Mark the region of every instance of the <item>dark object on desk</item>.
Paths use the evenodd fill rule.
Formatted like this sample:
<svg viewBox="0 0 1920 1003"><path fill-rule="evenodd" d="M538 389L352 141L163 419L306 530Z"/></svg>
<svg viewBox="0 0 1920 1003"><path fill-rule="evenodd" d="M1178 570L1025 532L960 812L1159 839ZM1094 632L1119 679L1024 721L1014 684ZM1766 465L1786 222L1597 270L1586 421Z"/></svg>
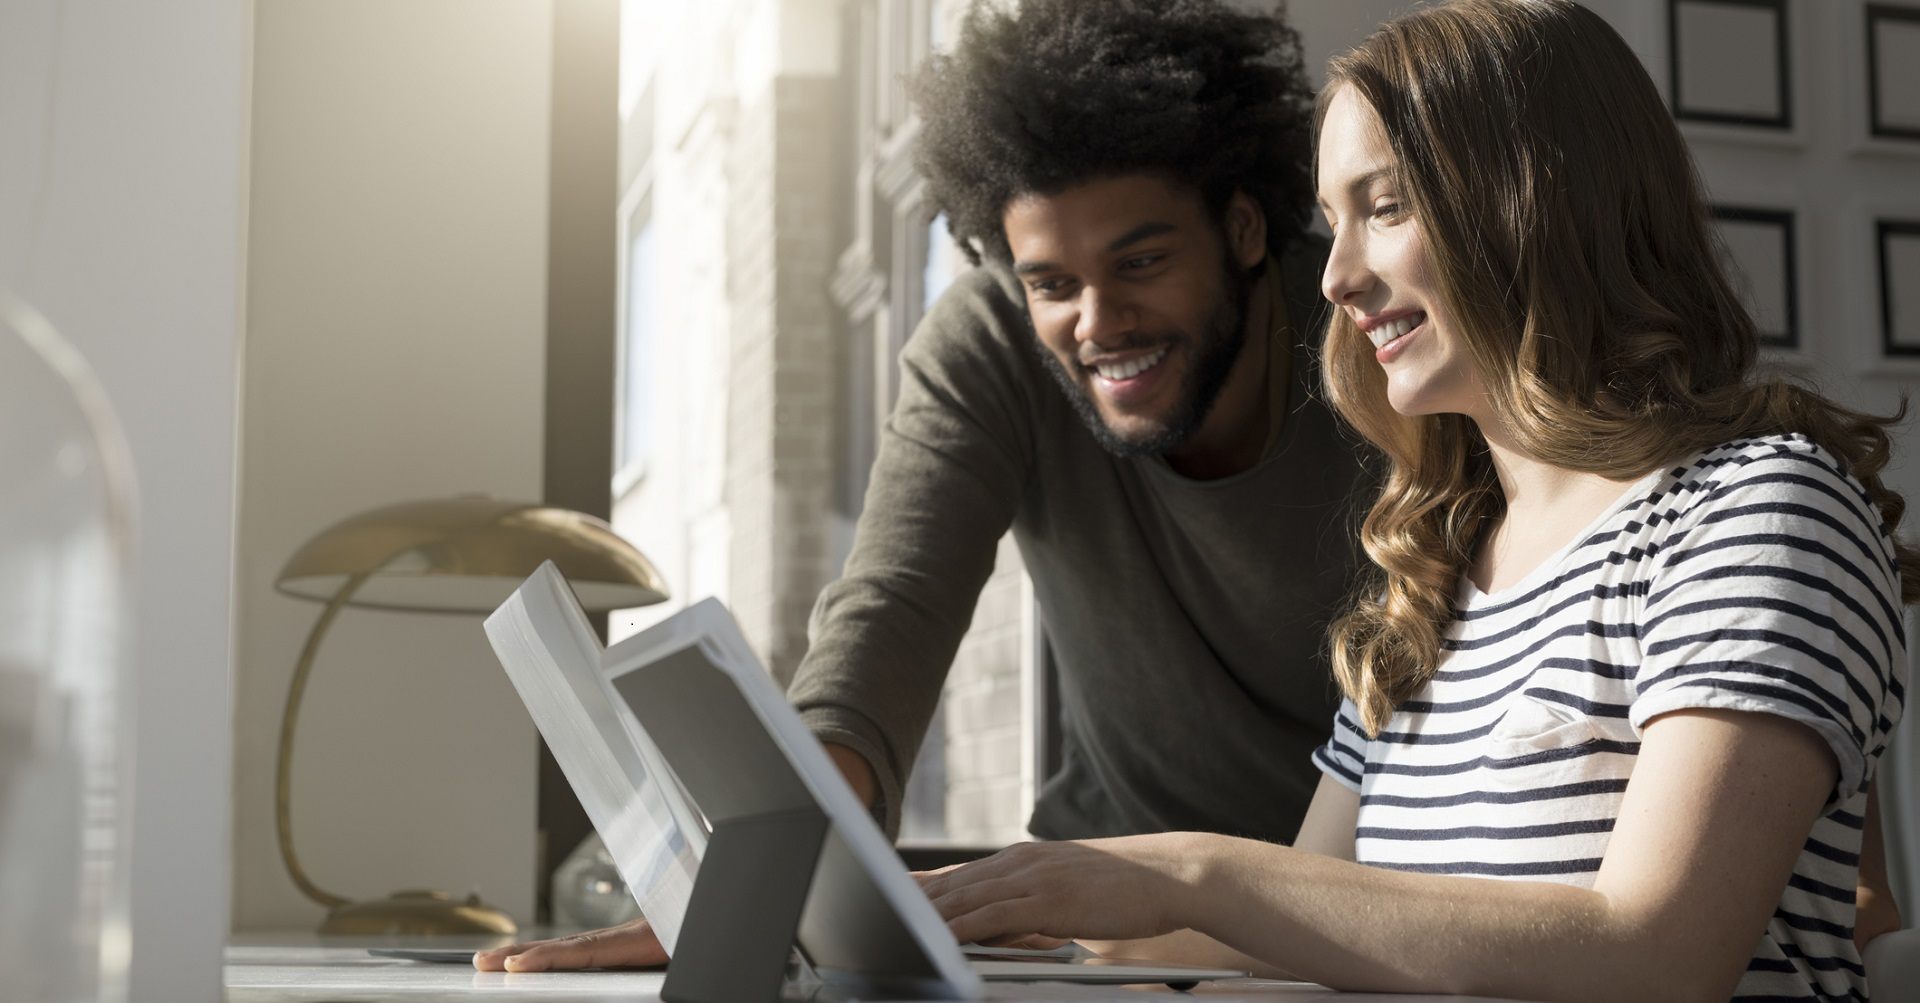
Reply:
<svg viewBox="0 0 1920 1003"><path fill-rule="evenodd" d="M823 811L807 806L784 811L765 811L716 820L695 883L680 936L660 994L664 1003L710 1003L728 1000L778 999L829 823Z"/></svg>
<svg viewBox="0 0 1920 1003"><path fill-rule="evenodd" d="M896 852L908 870L913 872L937 870L944 867L975 861L990 856L1003 847L952 845L918 845L897 847Z"/></svg>
<svg viewBox="0 0 1920 1003"><path fill-rule="evenodd" d="M464 964L471 965L475 951L468 949L389 948L368 948L368 954L378 957L438 964Z"/></svg>

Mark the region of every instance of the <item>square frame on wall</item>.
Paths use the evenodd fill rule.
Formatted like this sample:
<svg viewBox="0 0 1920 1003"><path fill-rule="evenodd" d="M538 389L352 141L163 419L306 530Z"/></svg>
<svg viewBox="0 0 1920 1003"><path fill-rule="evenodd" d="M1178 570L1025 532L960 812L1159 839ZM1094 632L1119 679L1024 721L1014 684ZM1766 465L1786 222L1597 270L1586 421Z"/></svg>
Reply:
<svg viewBox="0 0 1920 1003"><path fill-rule="evenodd" d="M1872 2L1865 5L1865 55L1869 138L1912 144L1920 151L1920 7L1886 2Z"/></svg>
<svg viewBox="0 0 1920 1003"><path fill-rule="evenodd" d="M1874 275L1878 288L1877 303L1881 353L1885 359L1920 365L1920 214L1903 217L1878 216L1873 221Z"/></svg>
<svg viewBox="0 0 1920 1003"><path fill-rule="evenodd" d="M1802 351L1799 251L1795 211L1790 208L1737 204L1716 204L1710 207L1722 258L1722 264L1754 321L1760 346L1772 354L1791 356Z"/></svg>
<svg viewBox="0 0 1920 1003"><path fill-rule="evenodd" d="M1676 121L1751 130L1762 135L1794 135L1797 130L1793 16L1790 0L1667 0L1668 98Z"/></svg>

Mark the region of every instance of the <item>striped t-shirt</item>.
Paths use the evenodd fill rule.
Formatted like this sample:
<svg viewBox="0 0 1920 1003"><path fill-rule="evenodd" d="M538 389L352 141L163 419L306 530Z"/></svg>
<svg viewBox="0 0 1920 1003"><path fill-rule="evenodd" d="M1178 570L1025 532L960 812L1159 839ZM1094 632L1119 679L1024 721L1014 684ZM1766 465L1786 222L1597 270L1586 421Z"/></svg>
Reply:
<svg viewBox="0 0 1920 1003"><path fill-rule="evenodd" d="M1436 677L1398 708L1377 738L1366 737L1351 702L1342 702L1332 739L1313 757L1322 771L1361 795L1355 846L1358 862L1396 870L1593 885L1648 721L1676 708L1707 708L1770 713L1806 723L1827 740L1839 764L1838 785L1807 841L1737 991L1737 997L1864 999L1868 984L1851 936L1866 787L1902 708L1906 665L1896 560L1881 514L1831 454L1800 435L1734 441L1644 478L1568 546L1519 583L1490 595L1463 581Z"/></svg>

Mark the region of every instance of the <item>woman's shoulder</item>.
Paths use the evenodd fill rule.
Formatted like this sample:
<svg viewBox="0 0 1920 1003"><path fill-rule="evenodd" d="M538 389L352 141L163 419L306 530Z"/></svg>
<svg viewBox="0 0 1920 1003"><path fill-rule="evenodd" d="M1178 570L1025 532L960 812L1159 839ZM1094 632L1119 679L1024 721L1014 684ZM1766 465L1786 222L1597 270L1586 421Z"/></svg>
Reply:
<svg viewBox="0 0 1920 1003"><path fill-rule="evenodd" d="M1671 474L1675 483L1685 488L1685 494L1699 503L1711 503L1741 490L1768 487L1768 493L1790 495L1811 491L1845 488L1849 494L1864 494L1858 481L1848 472L1843 461L1821 444L1801 433L1780 433L1731 439L1673 464Z"/></svg>
<svg viewBox="0 0 1920 1003"><path fill-rule="evenodd" d="M1730 440L1671 466L1668 489L1669 515L1677 527L1712 522L1772 523L1780 526L1805 525L1807 520L1839 524L1865 542L1888 533L1881 515L1866 489L1834 452L1802 433L1781 433Z"/></svg>

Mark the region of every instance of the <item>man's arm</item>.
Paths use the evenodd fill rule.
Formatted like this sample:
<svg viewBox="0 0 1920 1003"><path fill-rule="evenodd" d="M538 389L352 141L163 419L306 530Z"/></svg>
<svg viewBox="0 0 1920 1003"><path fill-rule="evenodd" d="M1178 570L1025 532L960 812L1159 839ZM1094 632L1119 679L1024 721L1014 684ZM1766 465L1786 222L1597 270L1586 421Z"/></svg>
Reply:
<svg viewBox="0 0 1920 1003"><path fill-rule="evenodd" d="M992 272L982 269L961 278L931 311L901 355L901 393L887 422L844 575L823 590L813 613L809 649L788 691L789 699L820 741L856 757L872 773L871 803L889 835L897 833L905 778L936 708L944 680L1004 536L1023 498L1034 462L1036 418L1043 396L1058 392L1038 369L1022 304Z"/></svg>

